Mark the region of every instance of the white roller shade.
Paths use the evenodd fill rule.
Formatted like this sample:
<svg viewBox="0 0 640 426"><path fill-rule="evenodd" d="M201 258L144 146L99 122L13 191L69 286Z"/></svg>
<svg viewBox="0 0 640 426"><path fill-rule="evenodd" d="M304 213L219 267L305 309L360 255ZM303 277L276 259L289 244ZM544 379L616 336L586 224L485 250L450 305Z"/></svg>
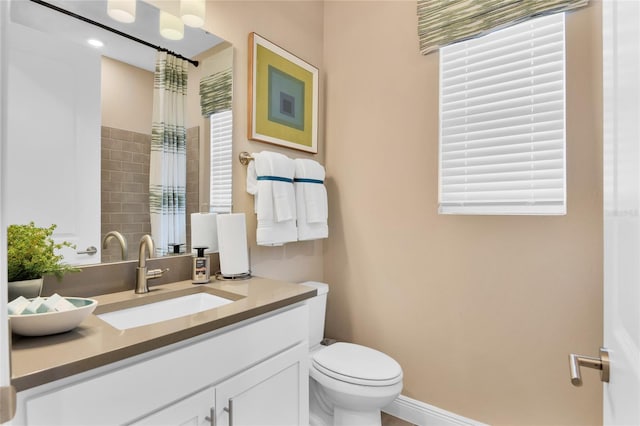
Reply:
<svg viewBox="0 0 640 426"><path fill-rule="evenodd" d="M230 213L232 209L232 112L229 110L215 113L210 116L211 137L210 156L210 211L217 213Z"/></svg>
<svg viewBox="0 0 640 426"><path fill-rule="evenodd" d="M439 195L440 213L477 214L566 214L565 129L565 70L564 13L537 18L493 33L486 36L442 48L440 56L440 191Z"/></svg>

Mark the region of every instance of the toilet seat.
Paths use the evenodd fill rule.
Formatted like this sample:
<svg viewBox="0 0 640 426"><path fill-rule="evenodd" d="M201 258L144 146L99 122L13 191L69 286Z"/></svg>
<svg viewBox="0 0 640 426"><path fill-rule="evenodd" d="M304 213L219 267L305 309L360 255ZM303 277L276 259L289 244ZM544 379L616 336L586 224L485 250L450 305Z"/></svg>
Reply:
<svg viewBox="0 0 640 426"><path fill-rule="evenodd" d="M312 367L317 371L336 380L357 385L378 387L383 386L390 386L396 384L402 380L402 370L400 366L394 359L383 353L367 347L350 343L339 342L329 346L317 352L312 355Z"/></svg>

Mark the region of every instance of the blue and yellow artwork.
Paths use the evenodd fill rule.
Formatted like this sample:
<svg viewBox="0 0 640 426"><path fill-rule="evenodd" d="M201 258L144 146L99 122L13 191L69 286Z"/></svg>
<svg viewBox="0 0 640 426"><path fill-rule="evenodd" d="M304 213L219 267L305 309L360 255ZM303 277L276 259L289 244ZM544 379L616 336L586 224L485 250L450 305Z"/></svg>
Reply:
<svg viewBox="0 0 640 426"><path fill-rule="evenodd" d="M253 94L250 107L251 127L251 139L279 144L311 152L317 152L316 144L317 126L317 69L260 37L252 32L253 48L253 74L251 78Z"/></svg>
<svg viewBox="0 0 640 426"><path fill-rule="evenodd" d="M268 108L268 120L295 128L299 130L304 130L304 100L305 82L298 79L281 71L270 65L267 70L269 75L268 82L269 87L268 90L269 101Z"/></svg>

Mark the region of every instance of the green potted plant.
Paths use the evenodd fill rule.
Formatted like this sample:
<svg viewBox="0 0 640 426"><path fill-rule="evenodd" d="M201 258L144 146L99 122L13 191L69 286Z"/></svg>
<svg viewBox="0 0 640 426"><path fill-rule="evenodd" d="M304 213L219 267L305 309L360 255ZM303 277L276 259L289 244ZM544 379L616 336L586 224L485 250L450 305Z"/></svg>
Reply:
<svg viewBox="0 0 640 426"><path fill-rule="evenodd" d="M7 252L9 301L21 295L28 298L40 296L44 275L53 274L59 279L67 272L79 271L79 269L62 262L63 256L56 252L64 247L76 248L71 242L64 241L57 244L51 237L56 227L55 223L47 228L35 226L34 221L26 225L18 224L10 225L7 230Z"/></svg>

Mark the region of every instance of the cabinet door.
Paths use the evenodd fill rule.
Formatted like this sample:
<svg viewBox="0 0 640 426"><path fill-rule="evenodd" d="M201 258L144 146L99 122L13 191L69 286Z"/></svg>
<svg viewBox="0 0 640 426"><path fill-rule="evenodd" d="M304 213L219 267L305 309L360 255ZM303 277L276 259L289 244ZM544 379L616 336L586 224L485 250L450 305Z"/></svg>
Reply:
<svg viewBox="0 0 640 426"><path fill-rule="evenodd" d="M196 426L211 425L210 420L214 404L214 388L208 388L164 408L132 424L138 426L159 426L163 425L172 426Z"/></svg>
<svg viewBox="0 0 640 426"><path fill-rule="evenodd" d="M243 372L215 387L217 426L274 426L301 425L308 424L308 347L305 343L288 350Z"/></svg>

